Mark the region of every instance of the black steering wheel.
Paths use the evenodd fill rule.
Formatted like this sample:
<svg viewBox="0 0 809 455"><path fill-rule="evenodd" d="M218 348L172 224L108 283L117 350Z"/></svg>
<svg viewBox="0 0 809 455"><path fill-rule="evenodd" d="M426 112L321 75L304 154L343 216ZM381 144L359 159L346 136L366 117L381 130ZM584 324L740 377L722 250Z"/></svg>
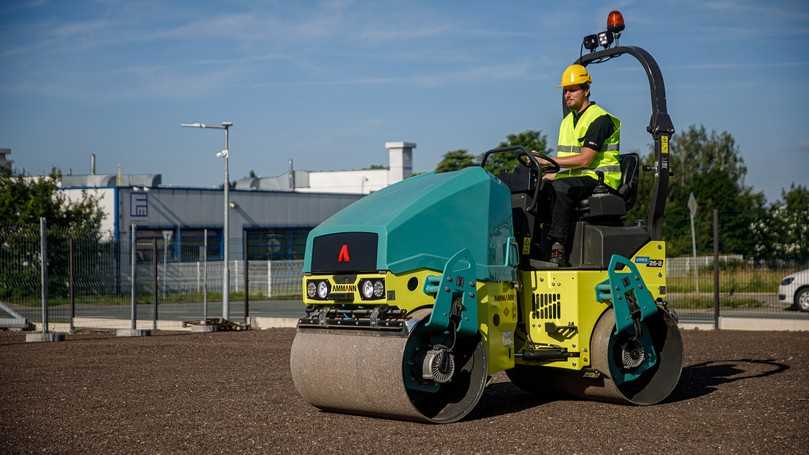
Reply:
<svg viewBox="0 0 809 455"><path fill-rule="evenodd" d="M561 168L555 160L543 153L529 152L522 146L514 146L502 147L490 150L484 153L480 166L485 168L488 160L492 155L506 153L516 155L518 163L530 169L533 177L533 194L529 204L529 211L533 210L538 202L539 194L543 184L542 175L545 173L554 173L559 172ZM540 160L540 158L545 161L544 165Z"/></svg>

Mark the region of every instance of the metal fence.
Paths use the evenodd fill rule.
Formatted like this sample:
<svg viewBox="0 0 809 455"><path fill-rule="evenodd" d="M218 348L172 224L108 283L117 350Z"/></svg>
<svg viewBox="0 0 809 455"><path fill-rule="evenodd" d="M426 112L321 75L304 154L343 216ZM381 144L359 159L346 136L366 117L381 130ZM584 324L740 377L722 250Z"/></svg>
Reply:
<svg viewBox="0 0 809 455"><path fill-rule="evenodd" d="M190 320L222 316L223 261L208 261L206 250L200 246L176 248L170 243L163 245L154 239L137 240L134 250L134 282L132 274L132 250L131 241L56 228L45 228L44 243L39 226L0 226L0 323L16 314L35 322L43 321L43 301L49 322L72 322L76 318L101 318L130 319L133 282L135 300L139 319ZM666 260L668 303L679 313L682 320L711 320L721 316L809 318L809 314L791 308L795 295L779 296L779 284L789 274L809 268L809 264L784 264L776 266L757 264L737 255L719 255L691 258L670 258ZM232 257L245 257L242 242L233 242L232 256L229 262L230 292L229 317L236 320L252 315L294 317L303 311L300 301L303 260L245 260ZM47 258L47 267L42 268L41 253L44 246ZM43 282L47 290L43 298Z"/></svg>
<svg viewBox="0 0 809 455"><path fill-rule="evenodd" d="M222 317L223 260L208 260L202 248L183 248L180 255L173 244L162 245L153 239L138 239L133 246L129 239L116 240L108 236L49 227L40 232L40 226L0 226L0 324L20 317L38 323L47 317L48 322L71 323L77 318L97 318L130 319L133 293L138 319L183 320L198 320ZM239 320L251 315L275 314L279 308L286 315L302 313L303 307L300 303L300 288L303 260L248 261L231 259L228 263L229 273L229 319ZM240 247L232 248L233 256L244 256ZM47 266L43 269L41 259L44 248ZM239 241L230 240L232 244L241 246Z"/></svg>

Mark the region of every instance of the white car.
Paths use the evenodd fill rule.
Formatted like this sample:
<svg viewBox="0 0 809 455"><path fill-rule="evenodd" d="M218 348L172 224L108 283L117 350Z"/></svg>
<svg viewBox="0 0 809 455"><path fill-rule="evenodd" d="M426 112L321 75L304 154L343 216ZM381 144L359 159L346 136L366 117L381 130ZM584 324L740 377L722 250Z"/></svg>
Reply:
<svg viewBox="0 0 809 455"><path fill-rule="evenodd" d="M802 311L809 312L809 269L806 269L784 277L780 284L778 294L779 302L789 304L794 308Z"/></svg>

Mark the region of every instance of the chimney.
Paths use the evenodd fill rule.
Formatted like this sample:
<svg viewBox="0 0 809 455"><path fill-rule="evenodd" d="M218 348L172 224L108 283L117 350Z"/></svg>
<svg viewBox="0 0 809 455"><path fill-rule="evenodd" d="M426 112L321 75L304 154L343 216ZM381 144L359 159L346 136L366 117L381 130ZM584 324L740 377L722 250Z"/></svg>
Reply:
<svg viewBox="0 0 809 455"><path fill-rule="evenodd" d="M289 184L289 190L291 191L295 191L296 187L294 165L293 159L289 159L289 168L288 172Z"/></svg>
<svg viewBox="0 0 809 455"><path fill-rule="evenodd" d="M385 148L389 151L388 184L393 184L411 176L412 174L412 156L413 150L417 144L408 142L385 142Z"/></svg>
<svg viewBox="0 0 809 455"><path fill-rule="evenodd" d="M95 153L91 153L90 176L91 175L95 175L96 173L96 157Z"/></svg>

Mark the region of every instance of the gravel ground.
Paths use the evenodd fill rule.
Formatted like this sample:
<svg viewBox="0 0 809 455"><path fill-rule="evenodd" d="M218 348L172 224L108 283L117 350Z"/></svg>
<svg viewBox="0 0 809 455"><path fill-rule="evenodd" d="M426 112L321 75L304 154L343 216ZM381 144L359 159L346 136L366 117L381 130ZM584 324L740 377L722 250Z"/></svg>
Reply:
<svg viewBox="0 0 809 455"><path fill-rule="evenodd" d="M678 390L668 402L647 408L562 399L544 402L518 390L501 374L488 388L477 409L465 421L450 425L430 425L322 412L302 401L293 388L288 367L293 328L261 331L202 334L161 333L145 338L116 338L107 333L91 332L72 336L64 343L26 344L21 334L0 331L0 453L174 453L178 452L323 453L618 453L678 452L769 453L809 453L806 426L809 416L809 332L685 332L686 364Z"/></svg>

